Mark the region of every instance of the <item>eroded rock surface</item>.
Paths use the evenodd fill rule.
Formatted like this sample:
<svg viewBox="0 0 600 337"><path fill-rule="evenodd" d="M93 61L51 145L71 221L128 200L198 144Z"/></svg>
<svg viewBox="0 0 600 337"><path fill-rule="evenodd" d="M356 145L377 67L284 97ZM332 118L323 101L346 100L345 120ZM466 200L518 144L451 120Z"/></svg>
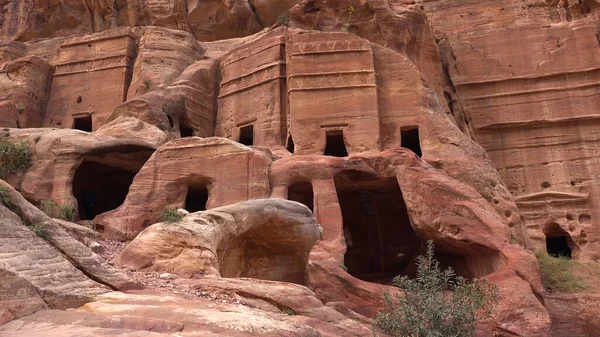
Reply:
<svg viewBox="0 0 600 337"><path fill-rule="evenodd" d="M190 211L199 211L229 204L239 201L267 197L269 189L267 170L272 158L267 152L250 148L226 139L192 137L172 141L159 148L142 168L133 181L123 205L117 209L103 215L96 220L104 226L107 236L118 239L132 239L146 227L158 221L160 213L166 209L183 207ZM159 184L147 184L152 181Z"/></svg>
<svg viewBox="0 0 600 337"><path fill-rule="evenodd" d="M189 309L186 305L155 308L156 294L146 298L118 294L146 318L128 316L117 323L107 323L124 308L99 298L94 305L110 314L48 311L8 324L8 333L21 323L33 332L43 319L57 332L68 335L174 333L190 328L204 335L253 331L276 335L362 335L363 330L331 311L363 321L382 308L382 297L394 275L415 275L415 261L427 239L435 242L441 263L468 277L487 277L500 288L500 304L494 321L480 328L481 336L548 336L553 333L586 335L594 326L569 327L567 316L595 297L580 294L543 301L539 267L531 251L565 252L575 260L599 260L597 142L597 69L600 62L598 2L594 0L461 1L457 0L305 0L299 1L231 0L37 1L0 2L0 122L2 139L27 142L32 152L32 166L5 178L21 212L11 225L40 222L50 231L47 247L58 249L90 277L113 288L126 288L130 282L71 236L86 243L93 235L45 216L37 208L49 202L74 210L75 220L114 240L134 240L117 261L127 267L196 277L203 274L283 280L306 284L311 290L256 281L257 289L251 289L251 280L176 280L201 289L232 292L253 309L212 308L193 313L181 324L164 318ZM23 292L2 299L8 308L0 312L0 320L9 320L50 307L38 281L7 269L2 274ZM180 223L156 225L162 212L180 207L189 212ZM279 220L295 229L321 225L323 234L293 232L286 238ZM266 289L274 289L307 300L309 310ZM302 317L271 317L285 306L303 313ZM258 210L252 199L270 198L275 208ZM275 197L305 204L283 207ZM556 306L568 302L568 311L557 313ZM259 310L258 319L242 322ZM81 300L79 286L72 287Z"/></svg>
<svg viewBox="0 0 600 337"><path fill-rule="evenodd" d="M65 312L57 311L42 311L0 327L0 335L8 335L16 333L22 336L33 336L43 333L51 332L66 336L112 336L116 335L139 336L172 336L184 334L186 336L294 336L302 337L341 336L373 336L369 325L360 323L347 318L337 320L325 317L319 319L285 313L266 312L238 304L216 303L200 299L190 300L168 295L152 294L128 294L112 292L97 297L95 301L87 304L76 311Z"/></svg>
<svg viewBox="0 0 600 337"><path fill-rule="evenodd" d="M123 251L116 259L115 263L133 270L149 269L153 271L174 273L186 277L195 277L206 275L229 277L244 277L291 282L302 284L306 284L308 257L310 251L320 235L320 229L307 208L301 204L279 199L265 199L248 201L187 215L179 222L166 222L153 225L141 232Z"/></svg>

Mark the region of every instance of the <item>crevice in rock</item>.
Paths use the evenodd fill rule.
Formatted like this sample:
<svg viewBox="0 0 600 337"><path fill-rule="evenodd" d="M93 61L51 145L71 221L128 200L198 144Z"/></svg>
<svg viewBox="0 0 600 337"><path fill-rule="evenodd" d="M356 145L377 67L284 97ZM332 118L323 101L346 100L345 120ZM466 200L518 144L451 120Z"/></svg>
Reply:
<svg viewBox="0 0 600 337"><path fill-rule="evenodd" d="M454 67L456 72L459 72L455 67L455 57L449 41L445 38L436 43L441 57L444 80L444 98L447 104L449 114L452 116L455 123L462 132L476 142L477 140L475 133L469 121L465 115L465 110L463 106L451 77L449 68Z"/></svg>
<svg viewBox="0 0 600 337"><path fill-rule="evenodd" d="M248 0L248 3L250 8L254 14L260 26L261 26L264 30L265 26L259 16L254 5L252 0Z"/></svg>
<svg viewBox="0 0 600 337"><path fill-rule="evenodd" d="M543 295L535 291L535 290L531 284L519 271L515 270L516 275L524 281L528 283L532 292L539 302L545 307L545 301Z"/></svg>
<svg viewBox="0 0 600 337"><path fill-rule="evenodd" d="M90 19L91 29L91 33L96 32L95 23L94 12L87 0L85 0L85 5L90 14Z"/></svg>
<svg viewBox="0 0 600 337"><path fill-rule="evenodd" d="M72 265L80 271L87 277L92 280L109 288L114 291L118 291L119 289L104 281L88 272L84 267L66 253L58 247L52 243L52 233L49 233L50 237L49 240L45 240L55 249Z"/></svg>

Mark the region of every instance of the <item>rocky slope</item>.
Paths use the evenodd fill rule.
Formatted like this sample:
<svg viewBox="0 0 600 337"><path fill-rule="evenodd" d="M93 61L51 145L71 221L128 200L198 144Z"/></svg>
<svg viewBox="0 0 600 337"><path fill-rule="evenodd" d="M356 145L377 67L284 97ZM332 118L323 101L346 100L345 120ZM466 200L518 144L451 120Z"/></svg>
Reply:
<svg viewBox="0 0 600 337"><path fill-rule="evenodd" d="M468 278L486 277L500 288L500 302L494 319L480 326L478 336L592 336L598 327L590 320L597 302L596 285L588 293L548 295L544 289L534 251L567 254L577 261L597 263L600 255L597 113L597 69L600 65L599 4L596 0L459 0L302 0L298 1L232 0L38 1L0 1L0 139L28 144L32 165L2 177L0 215L0 289L0 335L150 335L371 336L370 318L382 307L382 299L393 275L414 275L415 260L428 240L434 240L441 263ZM73 216L62 222L51 208L72 210ZM160 216L170 209L174 222L163 222Z"/></svg>

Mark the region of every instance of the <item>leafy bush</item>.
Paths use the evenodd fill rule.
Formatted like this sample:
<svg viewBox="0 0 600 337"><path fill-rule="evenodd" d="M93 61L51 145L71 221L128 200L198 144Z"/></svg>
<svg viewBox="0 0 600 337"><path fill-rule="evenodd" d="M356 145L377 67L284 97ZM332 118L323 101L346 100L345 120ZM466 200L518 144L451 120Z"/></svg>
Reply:
<svg viewBox="0 0 600 337"><path fill-rule="evenodd" d="M0 178L5 176L7 174L16 172L28 168L31 164L31 154L28 145L24 142L15 142L4 139L0 139Z"/></svg>
<svg viewBox="0 0 600 337"><path fill-rule="evenodd" d="M290 316L292 316L296 315L296 312L292 309L288 307L285 307L281 309L282 312Z"/></svg>
<svg viewBox="0 0 600 337"><path fill-rule="evenodd" d="M393 336L404 337L465 337L473 336L477 322L491 317L498 299L498 291L496 286L491 285L484 279L469 281L462 277L457 276L451 268L441 271L439 262L434 259L434 249L432 241L428 241L426 255L418 257L418 267L416 279L410 279L406 276L394 278L393 284L404 292L404 297L396 293L395 300L388 291L384 297L386 310L377 314L374 323L376 327Z"/></svg>
<svg viewBox="0 0 600 337"><path fill-rule="evenodd" d="M14 209L14 205L13 205L11 197L7 188L3 186L0 186L0 201L8 208L12 210Z"/></svg>
<svg viewBox="0 0 600 337"><path fill-rule="evenodd" d="M47 230L44 225L40 224L32 224L26 226L32 231L39 237L43 239L47 239L48 238L48 234Z"/></svg>
<svg viewBox="0 0 600 337"><path fill-rule="evenodd" d="M282 26L288 26L289 24L289 15L286 11L285 13L282 13L278 18L276 22L276 25L277 27Z"/></svg>
<svg viewBox="0 0 600 337"><path fill-rule="evenodd" d="M542 280L545 290L552 292L570 292L586 288L586 284L572 274L572 268L578 263L565 256L560 256L557 258L551 256L547 253L539 250L536 254L541 270L542 276Z"/></svg>
<svg viewBox="0 0 600 337"><path fill-rule="evenodd" d="M61 219L68 221L74 221L75 219L75 212L73 206L72 206L68 204L60 204L58 208L58 218Z"/></svg>
<svg viewBox="0 0 600 337"><path fill-rule="evenodd" d="M64 204L58 205L51 200L43 200L40 204L40 209L49 216L53 218L57 218L68 221L75 221L75 212L73 206L68 204Z"/></svg>
<svg viewBox="0 0 600 337"><path fill-rule="evenodd" d="M51 200L43 200L42 202L41 200L40 206L39 208L46 214L51 217L56 217L56 213L55 215L57 205Z"/></svg>
<svg viewBox="0 0 600 337"><path fill-rule="evenodd" d="M183 215L179 213L176 209L166 209L162 211L160 216L162 221L167 222L176 222L180 221L183 217Z"/></svg>

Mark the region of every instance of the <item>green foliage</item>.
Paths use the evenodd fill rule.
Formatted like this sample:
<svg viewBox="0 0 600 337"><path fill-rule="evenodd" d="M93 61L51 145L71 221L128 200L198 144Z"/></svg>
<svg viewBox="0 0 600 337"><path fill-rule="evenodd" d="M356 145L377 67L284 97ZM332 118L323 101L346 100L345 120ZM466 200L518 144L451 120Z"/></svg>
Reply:
<svg viewBox="0 0 600 337"><path fill-rule="evenodd" d="M556 258L543 251L537 251L536 254L542 273L542 281L545 289L550 292L570 292L586 288L586 284L572 274L572 268L578 263L565 256L560 256Z"/></svg>
<svg viewBox="0 0 600 337"><path fill-rule="evenodd" d="M283 307L285 308L281 309L283 313L284 313L291 316L296 315L296 312L292 309L288 307Z"/></svg>
<svg viewBox="0 0 600 337"><path fill-rule="evenodd" d="M160 216L162 221L167 222L176 222L180 221L183 217L183 215L179 213L176 209L166 209L162 211Z"/></svg>
<svg viewBox="0 0 600 337"><path fill-rule="evenodd" d="M41 200L40 206L39 208L46 214L51 217L56 217L56 215L55 213L57 205L51 200L43 200L42 202Z"/></svg>
<svg viewBox="0 0 600 337"><path fill-rule="evenodd" d="M346 272L348 272L348 268L343 264L341 264L339 265L341 269L342 269Z"/></svg>
<svg viewBox="0 0 600 337"><path fill-rule="evenodd" d="M27 227L32 231L39 237L43 239L47 239L48 238L48 234L47 230L44 225L40 224L33 224L29 225L28 223Z"/></svg>
<svg viewBox="0 0 600 337"><path fill-rule="evenodd" d="M285 13L282 13L278 18L276 22L276 27L283 26L289 26L289 15L286 11Z"/></svg>
<svg viewBox="0 0 600 337"><path fill-rule="evenodd" d="M49 216L53 218L57 218L68 221L75 221L75 214L73 206L66 204L62 204L58 205L51 200L43 200L40 204L40 209Z"/></svg>
<svg viewBox="0 0 600 337"><path fill-rule="evenodd" d="M0 186L0 201L8 208L12 210L14 209L14 206L12 202L11 196L10 196L8 188L4 187L5 186Z"/></svg>
<svg viewBox="0 0 600 337"><path fill-rule="evenodd" d="M491 317L498 300L498 290L496 286L491 285L484 279L469 281L462 277L457 276L451 268L441 270L439 262L434 259L434 249L432 241L428 241L426 255L418 257L418 267L416 279L410 279L406 276L394 278L393 284L404 292L404 296L397 294L393 297L388 291L384 296L386 310L377 314L375 318L374 325L392 336L405 337L466 337L473 336L475 331L477 322Z"/></svg>
<svg viewBox="0 0 600 337"><path fill-rule="evenodd" d="M31 164L31 154L28 145L24 142L15 142L4 139L0 139L0 178L5 176L7 174L17 172L28 168Z"/></svg>
<svg viewBox="0 0 600 337"><path fill-rule="evenodd" d="M20 114L24 112L25 108L21 105L17 105L17 109Z"/></svg>
<svg viewBox="0 0 600 337"><path fill-rule="evenodd" d="M347 10L347 11L350 16L354 14L355 13L355 9L353 5L350 5Z"/></svg>
<svg viewBox="0 0 600 337"><path fill-rule="evenodd" d="M72 206L68 204L62 204L58 206L58 218L61 219L68 221L74 221L75 219L75 212L73 206Z"/></svg>

